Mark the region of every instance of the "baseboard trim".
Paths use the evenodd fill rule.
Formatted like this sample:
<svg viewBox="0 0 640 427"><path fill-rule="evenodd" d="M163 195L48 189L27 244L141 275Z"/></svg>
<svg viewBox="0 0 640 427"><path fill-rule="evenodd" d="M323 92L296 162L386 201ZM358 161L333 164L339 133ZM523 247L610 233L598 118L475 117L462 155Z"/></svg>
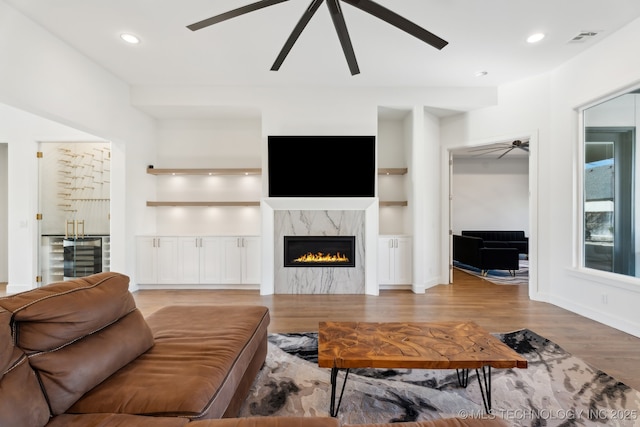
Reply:
<svg viewBox="0 0 640 427"><path fill-rule="evenodd" d="M603 324L640 338L640 324L629 322L628 320L619 318L611 315L594 310L591 308L580 304L576 304L568 299L556 296L552 296L549 302L552 304Z"/></svg>

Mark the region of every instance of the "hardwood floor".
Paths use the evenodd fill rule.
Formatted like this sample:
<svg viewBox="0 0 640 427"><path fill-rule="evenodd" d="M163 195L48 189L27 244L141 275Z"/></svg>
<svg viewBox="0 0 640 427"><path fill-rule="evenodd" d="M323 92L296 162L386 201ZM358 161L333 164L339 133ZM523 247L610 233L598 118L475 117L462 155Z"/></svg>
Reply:
<svg viewBox="0 0 640 427"><path fill-rule="evenodd" d="M279 295L261 296L257 291L151 290L139 291L134 294L140 311L147 315L166 305L181 304L229 304L234 305L259 304L269 307L271 316L270 332L292 332L317 331L319 321L421 321L472 320L490 332L505 332L527 328L555 342L570 352L635 389L640 390L640 365L637 361L640 354L640 339L552 305L529 300L527 286L495 285L455 269L453 285L440 285L430 289L424 294L415 294L409 291L382 291L380 296L356 295Z"/></svg>

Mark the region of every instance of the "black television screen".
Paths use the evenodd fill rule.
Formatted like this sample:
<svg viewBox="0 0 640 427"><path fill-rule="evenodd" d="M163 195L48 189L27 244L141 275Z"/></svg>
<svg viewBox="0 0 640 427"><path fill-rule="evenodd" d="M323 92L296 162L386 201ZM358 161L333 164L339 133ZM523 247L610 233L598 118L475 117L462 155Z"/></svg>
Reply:
<svg viewBox="0 0 640 427"><path fill-rule="evenodd" d="M376 169L375 162L375 136L268 136L268 179L269 197L374 197Z"/></svg>

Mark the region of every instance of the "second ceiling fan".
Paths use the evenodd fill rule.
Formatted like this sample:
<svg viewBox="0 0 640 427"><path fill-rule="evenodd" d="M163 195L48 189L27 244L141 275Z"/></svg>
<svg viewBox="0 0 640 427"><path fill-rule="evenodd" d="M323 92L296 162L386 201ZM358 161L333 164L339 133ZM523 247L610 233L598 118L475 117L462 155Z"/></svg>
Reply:
<svg viewBox="0 0 640 427"><path fill-rule="evenodd" d="M309 6L305 11L285 43L270 70L278 71L285 59L302 32L322 3L325 2L328 8L343 51L352 76L360 73L360 72L341 7L340 1L351 5L386 22L440 50L446 46L448 42L392 11L370 0L312 0ZM238 16L273 5L284 2L289 0L261 0L192 24L187 26L190 30L195 31Z"/></svg>
<svg viewBox="0 0 640 427"><path fill-rule="evenodd" d="M529 141L515 140L510 143L501 143L493 144L488 146L470 150L472 152L479 152L475 156L480 156L502 152L497 158L500 159L502 158L512 151L518 149L522 150L528 153L529 151Z"/></svg>

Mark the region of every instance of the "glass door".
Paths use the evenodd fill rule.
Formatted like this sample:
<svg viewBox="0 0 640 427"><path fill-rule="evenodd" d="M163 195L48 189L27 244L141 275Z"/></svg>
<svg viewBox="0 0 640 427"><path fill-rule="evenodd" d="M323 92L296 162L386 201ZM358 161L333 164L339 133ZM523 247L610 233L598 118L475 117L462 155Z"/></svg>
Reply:
<svg viewBox="0 0 640 427"><path fill-rule="evenodd" d="M39 146L39 230L40 242L38 259L41 285L88 275L109 270L110 249L109 245L110 179L110 144L106 142L41 142Z"/></svg>

